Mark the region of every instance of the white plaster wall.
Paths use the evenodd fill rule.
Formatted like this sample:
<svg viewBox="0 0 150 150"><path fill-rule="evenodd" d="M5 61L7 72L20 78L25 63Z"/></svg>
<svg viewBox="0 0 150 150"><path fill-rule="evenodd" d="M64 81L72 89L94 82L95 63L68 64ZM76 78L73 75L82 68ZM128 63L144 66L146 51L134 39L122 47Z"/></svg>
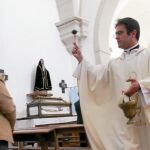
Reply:
<svg viewBox="0 0 150 150"><path fill-rule="evenodd" d="M61 93L61 90L58 85L63 78L69 86L74 86L74 80L72 76L72 58L66 50L64 46L60 40L59 34L55 26L55 23L58 22L58 17L56 5L54 0L0 0L0 54L0 68L4 69L6 74L8 74L8 80L6 84L13 98L17 108L17 114L19 115L24 113L26 108L26 104L28 101L26 94L31 93L33 90L34 82L36 67L40 58L44 58L46 67L49 71L51 76L53 90L52 93L56 96L63 97L64 99L68 99L68 93L64 94Z"/></svg>

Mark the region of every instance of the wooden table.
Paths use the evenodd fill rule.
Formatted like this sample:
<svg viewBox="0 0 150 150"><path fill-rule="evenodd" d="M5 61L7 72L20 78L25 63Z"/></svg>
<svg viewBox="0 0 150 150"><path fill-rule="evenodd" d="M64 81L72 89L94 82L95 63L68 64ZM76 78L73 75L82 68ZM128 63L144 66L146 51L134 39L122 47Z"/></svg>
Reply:
<svg viewBox="0 0 150 150"><path fill-rule="evenodd" d="M80 133L85 133L83 125L75 124L59 124L57 125L50 125L39 127L24 129L19 130L15 130L13 134L14 136L14 140L16 141L20 141L20 143L26 141L37 141L35 142L40 143L41 150L48 150L48 144L52 142L55 148L55 150L59 150L60 148L59 144L60 140L59 140L62 135L66 133L70 133L76 131ZM19 150L23 150L23 144L20 144L19 146ZM67 137L63 137L64 139Z"/></svg>

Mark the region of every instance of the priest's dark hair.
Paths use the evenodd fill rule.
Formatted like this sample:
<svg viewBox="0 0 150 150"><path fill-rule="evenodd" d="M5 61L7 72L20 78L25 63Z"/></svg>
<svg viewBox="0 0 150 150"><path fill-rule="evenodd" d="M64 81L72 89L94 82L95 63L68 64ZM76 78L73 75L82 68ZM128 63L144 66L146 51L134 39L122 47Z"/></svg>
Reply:
<svg viewBox="0 0 150 150"><path fill-rule="evenodd" d="M138 21L132 18L128 17L124 18L122 18L117 20L117 22L115 26L116 27L119 25L124 25L126 27L128 35L133 31L136 30L137 31L136 36L137 42L139 40L140 34L140 27Z"/></svg>

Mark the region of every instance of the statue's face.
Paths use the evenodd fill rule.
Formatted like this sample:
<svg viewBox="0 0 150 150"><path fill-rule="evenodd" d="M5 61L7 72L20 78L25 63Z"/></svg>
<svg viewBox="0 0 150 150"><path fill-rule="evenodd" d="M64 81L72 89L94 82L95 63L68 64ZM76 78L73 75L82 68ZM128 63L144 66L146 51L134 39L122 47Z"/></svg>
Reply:
<svg viewBox="0 0 150 150"><path fill-rule="evenodd" d="M44 65L44 60L42 59L40 59L41 64Z"/></svg>

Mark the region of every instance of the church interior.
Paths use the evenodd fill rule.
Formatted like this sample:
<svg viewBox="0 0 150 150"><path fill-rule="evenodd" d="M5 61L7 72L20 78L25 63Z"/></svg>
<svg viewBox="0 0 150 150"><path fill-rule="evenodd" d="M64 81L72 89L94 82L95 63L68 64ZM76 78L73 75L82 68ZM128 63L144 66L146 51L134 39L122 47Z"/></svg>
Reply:
<svg viewBox="0 0 150 150"><path fill-rule="evenodd" d="M0 0L0 49L1 53L0 66L0 74L5 75L5 82L16 106L17 116L17 120L15 125L14 134L15 143L9 145L9 150L39 150L92 150L85 131L83 121L77 123L78 115L76 111L75 104L79 100L77 79L73 78L73 73L78 63L72 55L71 50L72 52L73 43L77 42L81 49L86 59L93 64L104 64L110 59L119 56L122 52L122 50L118 48L114 36L114 24L117 19L123 17L132 17L138 20L141 26L141 33L140 44L150 49L150 39L149 32L150 4L150 0L112 0L93 0L91 1L83 0L20 0L6 1ZM48 86L41 90L39 85L40 81L39 72L37 74L37 68L38 64L41 59L44 60L44 67L47 71L46 74L49 78L49 82ZM36 79L38 75L39 79Z"/></svg>

